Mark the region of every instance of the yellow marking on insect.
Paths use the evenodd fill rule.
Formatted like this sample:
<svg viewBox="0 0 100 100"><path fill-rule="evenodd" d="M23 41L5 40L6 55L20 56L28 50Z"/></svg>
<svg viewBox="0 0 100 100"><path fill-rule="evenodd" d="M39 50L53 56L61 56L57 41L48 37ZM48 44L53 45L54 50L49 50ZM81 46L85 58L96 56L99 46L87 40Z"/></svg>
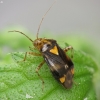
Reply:
<svg viewBox="0 0 100 100"><path fill-rule="evenodd" d="M58 55L58 50L56 46L54 46L54 48L49 51L52 53Z"/></svg>
<svg viewBox="0 0 100 100"><path fill-rule="evenodd" d="M65 75L59 79L61 83L64 83L65 82L65 78L66 76Z"/></svg>

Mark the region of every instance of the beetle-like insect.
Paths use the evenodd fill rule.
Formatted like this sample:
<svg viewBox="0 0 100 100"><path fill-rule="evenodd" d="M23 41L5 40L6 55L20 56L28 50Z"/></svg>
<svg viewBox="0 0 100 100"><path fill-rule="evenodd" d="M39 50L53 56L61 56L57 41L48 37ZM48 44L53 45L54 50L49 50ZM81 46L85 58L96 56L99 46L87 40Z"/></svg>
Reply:
<svg viewBox="0 0 100 100"><path fill-rule="evenodd" d="M34 52L26 52L25 57L23 61L27 60L26 59L27 53L32 55L39 56L43 56L44 59L37 68L36 71L37 72L39 77L41 78L42 82L43 84L44 82L42 78L39 74L38 72L39 70L45 62L48 64L50 70L53 75L54 78L61 83L64 87L68 89L72 87L73 82L74 70L74 65L71 59L69 59L71 58L67 56L66 53L68 50L72 50L73 48L70 46L64 49L63 49L58 45L56 40L43 38L38 38L39 30L42 22L47 13L51 8L55 2L52 5L45 14L42 18L42 19L39 26L37 33L37 39L33 41L33 40L23 33L19 31L9 31L12 32L18 32L22 34L28 38L33 44L33 46L41 53L39 54L38 54Z"/></svg>

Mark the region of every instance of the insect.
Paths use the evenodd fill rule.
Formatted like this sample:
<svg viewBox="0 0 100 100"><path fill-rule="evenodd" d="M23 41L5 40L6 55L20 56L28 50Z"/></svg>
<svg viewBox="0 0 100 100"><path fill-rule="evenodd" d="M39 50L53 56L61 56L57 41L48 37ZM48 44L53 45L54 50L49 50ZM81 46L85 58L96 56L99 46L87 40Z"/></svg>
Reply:
<svg viewBox="0 0 100 100"><path fill-rule="evenodd" d="M51 8L53 5L52 5L45 14L42 18L41 23L40 21L39 27L37 33L37 37L34 41L26 35L23 33L19 31L9 31L12 32L18 32L22 34L28 38L33 44L33 45L40 53L38 54L34 52L26 52L25 57L23 61L25 61L27 56L27 54L29 54L37 56L43 56L44 59L37 68L36 71L38 75L41 79L43 84L44 84L44 82L38 71L39 71L39 70L45 62L46 62L54 78L59 82L66 88L68 89L72 87L73 82L74 70L74 65L70 57L69 58L67 54L66 56L66 52L69 50L70 50L74 49L70 46L69 46L64 49L63 49L58 45L56 40L52 39L40 38L38 36L40 27L43 20L47 13ZM52 3L54 4L56 2Z"/></svg>

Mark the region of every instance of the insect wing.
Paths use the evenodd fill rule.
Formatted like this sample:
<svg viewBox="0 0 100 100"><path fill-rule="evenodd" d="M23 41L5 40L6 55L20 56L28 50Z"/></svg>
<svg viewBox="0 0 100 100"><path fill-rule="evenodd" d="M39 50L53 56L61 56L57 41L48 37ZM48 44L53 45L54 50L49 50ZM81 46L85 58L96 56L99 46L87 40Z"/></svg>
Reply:
<svg viewBox="0 0 100 100"><path fill-rule="evenodd" d="M57 80L61 83L62 83L64 87L69 88L72 86L72 79L73 75L71 71L72 68L73 70L73 64L71 60L60 47L56 44L54 47L53 47L54 49L56 45L57 48L55 49L58 51L55 51L52 49L50 51L46 51L44 54L44 56L45 60L49 67L52 73L56 80Z"/></svg>

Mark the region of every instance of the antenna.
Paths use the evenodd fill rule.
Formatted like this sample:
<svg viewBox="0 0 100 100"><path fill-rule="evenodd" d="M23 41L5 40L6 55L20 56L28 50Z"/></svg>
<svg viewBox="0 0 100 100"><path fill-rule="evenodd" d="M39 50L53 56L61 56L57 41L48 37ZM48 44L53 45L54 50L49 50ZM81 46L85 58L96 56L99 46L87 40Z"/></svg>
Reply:
<svg viewBox="0 0 100 100"><path fill-rule="evenodd" d="M37 35L36 36L38 40L38 36L40 28L40 27L45 17L50 10L57 0L54 1L54 2L47 11L43 16L41 20L38 28Z"/></svg>
<svg viewBox="0 0 100 100"><path fill-rule="evenodd" d="M27 35L22 32L14 30L15 31L7 31L10 32L17 32L22 34L28 38L29 40L33 42L33 40L27 36Z"/></svg>

